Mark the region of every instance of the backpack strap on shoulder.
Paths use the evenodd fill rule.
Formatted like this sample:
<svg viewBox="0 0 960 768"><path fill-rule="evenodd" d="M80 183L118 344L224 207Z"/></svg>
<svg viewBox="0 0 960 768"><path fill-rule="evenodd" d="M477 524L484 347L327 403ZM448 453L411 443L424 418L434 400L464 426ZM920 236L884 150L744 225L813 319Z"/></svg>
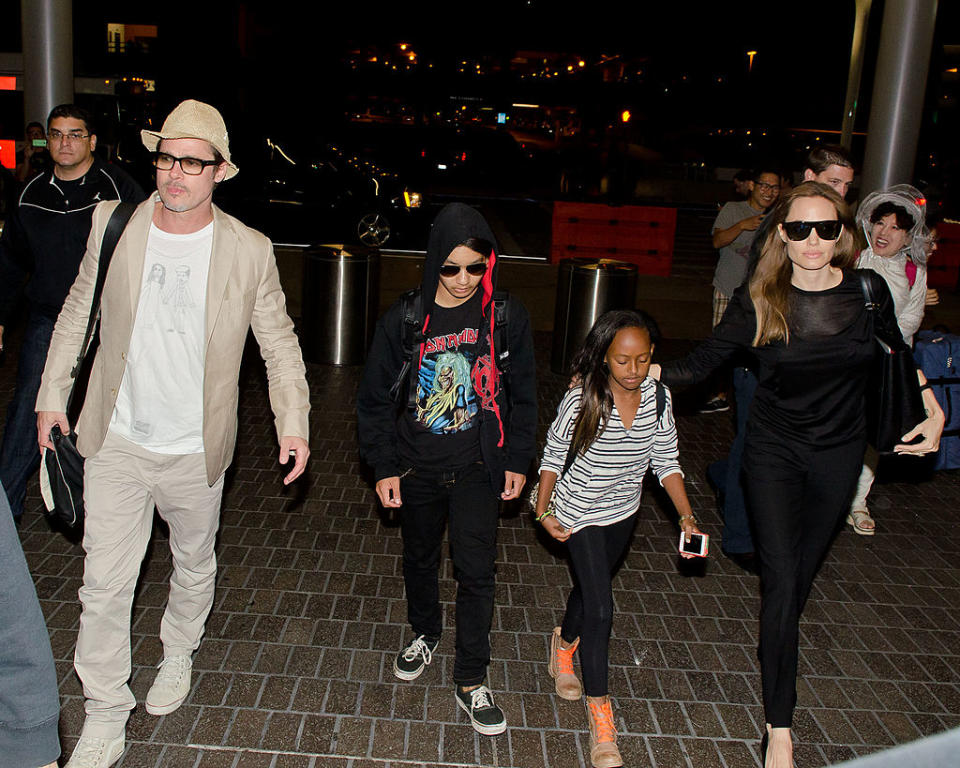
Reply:
<svg viewBox="0 0 960 768"><path fill-rule="evenodd" d="M659 380L655 380L655 392L656 408L657 424L659 424L666 407L666 386Z"/></svg>
<svg viewBox="0 0 960 768"><path fill-rule="evenodd" d="M509 314L510 296L508 292L503 290L498 290L493 292L494 312L494 344L497 357L496 366L501 375L507 375L510 367L509 348Z"/></svg>
<svg viewBox="0 0 960 768"><path fill-rule="evenodd" d="M402 362L401 369L390 390L390 397L392 401L399 403L404 384L411 374L412 360L419 344L423 341L423 311L421 290L418 288L405 291L400 298ZM408 390L408 406L416 399L415 388L411 386Z"/></svg>

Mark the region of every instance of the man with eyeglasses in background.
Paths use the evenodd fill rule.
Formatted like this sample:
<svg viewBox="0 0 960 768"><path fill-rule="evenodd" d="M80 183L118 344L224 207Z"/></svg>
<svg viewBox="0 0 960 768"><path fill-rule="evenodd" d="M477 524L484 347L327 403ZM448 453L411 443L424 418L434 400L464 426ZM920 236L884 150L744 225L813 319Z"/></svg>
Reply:
<svg viewBox="0 0 960 768"><path fill-rule="evenodd" d="M206 104L188 99L172 111L160 131L142 130L142 142L154 155L157 193L136 208L116 247L102 295L100 343L76 431L84 466L85 556L75 667L84 687L86 720L67 768L109 768L124 754L126 721L137 702L128 685L131 669L130 621L134 592L152 529L154 505L168 525L173 568L167 605L160 625L163 659L145 701L148 714L163 715L176 711L190 693L192 661L213 603L216 572L215 545L225 471L232 461L237 433L238 377L248 330L253 330L265 362L281 465L293 465L283 482L288 485L303 473L308 457L309 392L299 345L287 312L271 241L211 204L215 186L239 172L230 158L228 135L220 112ZM37 441L49 450L51 427L69 432L65 406L70 387L70 371L81 345L96 281L100 243L115 203L96 208L87 251L55 328L37 402Z"/></svg>
<svg viewBox="0 0 960 768"><path fill-rule="evenodd" d="M97 141L90 112L69 103L54 107L49 116L47 141L53 167L28 181L0 235L0 350L3 346L4 331L14 317L25 278L29 275L24 290L29 308L21 347L14 395L9 405L0 453L0 477L15 521L19 524L23 512L27 481L41 463L36 443L35 402L54 324L77 272L87 244L93 210L100 201L121 200L139 203L146 196L138 184L119 168L93 155Z"/></svg>
<svg viewBox="0 0 960 768"><path fill-rule="evenodd" d="M752 179L747 183L748 199L727 202L719 211L712 228L712 246L720 251L713 281L712 328L719 323L735 290L742 282L745 275L751 246L765 214L778 200L780 188L779 171L763 168L752 173ZM729 410L725 386L700 408L700 413L715 413Z"/></svg>

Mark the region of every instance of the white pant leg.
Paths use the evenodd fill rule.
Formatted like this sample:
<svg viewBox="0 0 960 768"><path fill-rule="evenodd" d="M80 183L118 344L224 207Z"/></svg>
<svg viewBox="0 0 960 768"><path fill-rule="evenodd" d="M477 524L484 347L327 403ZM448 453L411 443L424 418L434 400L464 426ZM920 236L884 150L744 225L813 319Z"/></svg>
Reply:
<svg viewBox="0 0 960 768"><path fill-rule="evenodd" d="M164 469L154 491L159 514L169 525L173 568L168 601L161 624L160 634L165 657L191 653L199 647L206 619L213 605L217 563L214 550L218 528L223 482L222 474L211 487L207 481L204 453L176 457Z"/></svg>
<svg viewBox="0 0 960 768"><path fill-rule="evenodd" d="M859 510L864 511L868 509L867 504L867 498L872 487L875 477L875 473L879 460L879 456L873 447L868 445L865 453L864 462L857 486L853 501L851 505L851 512Z"/></svg>
<svg viewBox="0 0 960 768"><path fill-rule="evenodd" d="M136 701L128 685L131 669L130 627L133 595L152 527L154 501L149 491L150 479L144 475L144 467L128 449L131 444L109 433L101 449L85 462L84 499L86 514L83 542L85 553L83 583L79 591L82 612L75 656L75 667L83 685L86 712L85 735L111 739L121 733Z"/></svg>

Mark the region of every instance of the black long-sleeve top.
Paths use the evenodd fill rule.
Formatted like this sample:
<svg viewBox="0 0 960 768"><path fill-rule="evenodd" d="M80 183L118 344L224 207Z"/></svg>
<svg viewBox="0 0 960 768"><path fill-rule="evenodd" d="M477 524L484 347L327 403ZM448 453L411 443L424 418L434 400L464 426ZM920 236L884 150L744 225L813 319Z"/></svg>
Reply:
<svg viewBox="0 0 960 768"><path fill-rule="evenodd" d="M746 283L736 291L722 320L711 336L686 357L663 365L662 381L673 388L702 381L715 369L739 352L752 356L759 381L748 420L748 429L760 428L787 441L821 447L835 446L863 437L865 430L864 400L872 359L878 347L874 337L874 320L867 308L858 274L867 274L883 320L876 329L897 327L892 298L884 280L870 270L846 270L838 287L812 293L794 287L788 321L790 332L790 343L780 341L757 347L751 346L756 330L756 316ZM904 340L883 334L884 341L896 349L905 349Z"/></svg>
<svg viewBox="0 0 960 768"><path fill-rule="evenodd" d="M144 192L135 181L120 168L95 157L93 164L84 176L77 180L65 181L58 179L52 169L29 180L20 197L17 207L7 219L0 242L0 325L8 324L25 276L30 274L24 292L35 309L52 318L56 318L75 279L87 245L93 210L99 202L116 199L139 203L145 198Z"/></svg>

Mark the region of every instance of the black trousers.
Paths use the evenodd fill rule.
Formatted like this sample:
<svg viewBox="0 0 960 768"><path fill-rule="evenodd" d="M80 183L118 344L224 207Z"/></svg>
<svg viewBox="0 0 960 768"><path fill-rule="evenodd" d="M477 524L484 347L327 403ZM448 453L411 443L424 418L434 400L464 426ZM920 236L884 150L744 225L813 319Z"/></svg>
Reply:
<svg viewBox="0 0 960 768"><path fill-rule="evenodd" d="M467 686L482 683L490 660L489 636L494 605L496 542L499 502L492 489L486 468L479 462L461 470L437 473L412 471L401 479L401 528L403 543L403 570L408 608L408 618L415 634L439 638L443 627L438 580L444 529L449 519L449 546L457 583L456 608L456 650L453 677L456 684Z"/></svg>
<svg viewBox="0 0 960 768"><path fill-rule="evenodd" d="M861 468L865 442L858 440L834 448L820 449L788 443L781 436L755 432L747 435L743 464L743 477L748 509L755 526L755 544L760 566L761 587L760 634L759 652L766 722L773 727L790 727L796 700L796 681L798 662L799 619L810 592L813 580L840 522L847 512Z"/></svg>
<svg viewBox="0 0 960 768"><path fill-rule="evenodd" d="M561 627L561 637L568 643L580 638L579 653L585 694L592 697L606 696L608 692L608 651L613 615L612 572L625 551L636 521L636 514L626 519L608 526L588 526L575 532L567 541L575 582L567 602L566 610Z"/></svg>

